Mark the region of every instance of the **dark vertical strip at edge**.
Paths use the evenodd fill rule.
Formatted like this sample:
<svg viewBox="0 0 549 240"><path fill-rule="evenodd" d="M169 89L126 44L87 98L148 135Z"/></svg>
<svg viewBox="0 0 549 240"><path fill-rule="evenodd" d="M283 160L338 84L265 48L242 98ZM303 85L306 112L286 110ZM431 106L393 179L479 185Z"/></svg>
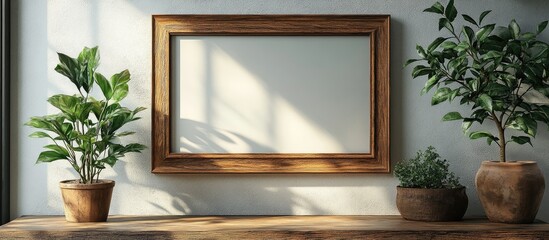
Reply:
<svg viewBox="0 0 549 240"><path fill-rule="evenodd" d="M1 157L1 181L0 204L1 208L0 215L0 223L3 224L8 222L10 217L10 199L9 195L10 191L10 142L9 138L10 134L10 86L10 0L2 0L1 18L2 40L1 53L2 51L1 62L2 71L1 76L1 139L0 147Z"/></svg>

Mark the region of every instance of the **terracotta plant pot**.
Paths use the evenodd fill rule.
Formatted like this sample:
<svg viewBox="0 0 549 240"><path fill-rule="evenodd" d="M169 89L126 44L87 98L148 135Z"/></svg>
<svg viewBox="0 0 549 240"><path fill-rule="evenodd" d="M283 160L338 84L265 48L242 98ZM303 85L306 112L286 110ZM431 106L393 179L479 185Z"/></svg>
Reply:
<svg viewBox="0 0 549 240"><path fill-rule="evenodd" d="M531 223L534 221L542 199L545 187L544 177L536 162L531 161L505 162L485 161L481 164L476 176L476 182L477 192L486 214L489 220L493 222L512 223Z"/></svg>
<svg viewBox="0 0 549 240"><path fill-rule="evenodd" d="M99 183L87 184L83 184L76 182L79 180L68 180L60 182L61 191L64 202L65 217L68 222L105 222L108 216L112 194L112 192L115 182L111 180L99 180Z"/></svg>
<svg viewBox="0 0 549 240"><path fill-rule="evenodd" d="M408 220L427 221L456 221L461 220L465 213L468 206L468 199L465 187L450 189L436 189L414 188L409 188L397 187L397 196L396 201L397 207L403 218Z"/></svg>

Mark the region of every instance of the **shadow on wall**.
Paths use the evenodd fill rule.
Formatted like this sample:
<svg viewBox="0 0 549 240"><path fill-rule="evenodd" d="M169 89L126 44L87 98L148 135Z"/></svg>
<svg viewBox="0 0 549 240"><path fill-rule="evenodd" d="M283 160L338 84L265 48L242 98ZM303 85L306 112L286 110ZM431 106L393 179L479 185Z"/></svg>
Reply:
<svg viewBox="0 0 549 240"><path fill-rule="evenodd" d="M279 189L267 190L257 186L250 186L246 188L246 192L242 192L242 188L230 187L222 189L217 189L211 185L208 190L200 189L196 187L186 187L184 191L189 193L178 193L179 189L160 188L167 192L170 192L171 198L170 205L164 206L151 201L147 201L150 205L166 214L175 214L173 213L188 215L209 215L213 214L226 215L263 215L294 214L294 206L298 205L292 193L286 189ZM317 208L315 205L309 202L305 208L311 212L322 212L322 209ZM261 208L261 214L256 210ZM273 200L277 204L272 204Z"/></svg>
<svg viewBox="0 0 549 240"><path fill-rule="evenodd" d="M335 174L275 174L202 174L180 175L155 175L150 173L149 166L119 161L115 168L117 185L114 190L111 214L184 215L296 215L365 214L397 214L394 204L395 194L394 188L385 186L395 181L391 175ZM208 144L208 139L199 126L197 130L198 141ZM149 157L149 149L141 155ZM145 157L144 162L149 163Z"/></svg>
<svg viewBox="0 0 549 240"><path fill-rule="evenodd" d="M120 209L120 199L116 197L133 189L139 189L148 191L153 195L144 199L150 206L141 206L154 214L181 215L285 215L294 214L298 211L314 214L321 214L326 212L311 201L298 197L283 184L276 183L272 186L266 187L263 180L257 180L261 175L230 175L226 174L218 175L188 175L184 176L170 175L152 175L145 184L129 179L126 171L120 171L116 178L120 183L115 190L112 209ZM126 163L120 162L120 168L126 169ZM145 170L142 174L151 174Z"/></svg>
<svg viewBox="0 0 549 240"><path fill-rule="evenodd" d="M113 195L112 214L120 214L115 211L127 214L143 214L160 215L164 214L171 215L280 215L379 214L397 214L394 204L395 195L394 188L385 188L389 178L364 177L353 175L315 175L316 177L304 174L289 175L232 175L228 174L214 175L153 175L144 179L135 179L128 176L127 171L120 171L116 177L117 181L117 186ZM151 173L144 171L142 172L132 172L130 176L137 176ZM148 204L137 204L133 207L127 204L144 201ZM128 169L122 163L121 168ZM137 196L132 198L122 196ZM133 193L139 190L139 194Z"/></svg>
<svg viewBox="0 0 549 240"><path fill-rule="evenodd" d="M148 167L138 166L119 161L115 167L117 186L114 190L112 208L115 215L117 210L123 214L152 214L217 215L295 215L364 214L396 214L394 205L395 193L394 188L388 188L384 185L393 181L392 175L387 176L355 174L316 174L312 175L304 174L279 174L275 175L267 174L203 174L181 175L152 175ZM220 134L218 133L202 132L198 126L197 140L204 144L209 144L205 134ZM138 208L131 208L132 202L148 202L148 206L141 204L137 204ZM148 150L142 155L149 156ZM129 198L123 196L134 196Z"/></svg>
<svg viewBox="0 0 549 240"><path fill-rule="evenodd" d="M209 124L199 122L188 119L179 119L177 124L184 126L186 130L184 135L180 137L180 147L177 151L181 152L202 153L220 153L229 152L221 145L230 145L237 144L241 146L244 145L246 149L253 149L257 152L273 152L274 149L256 142L240 134L230 131L223 131L214 127Z"/></svg>

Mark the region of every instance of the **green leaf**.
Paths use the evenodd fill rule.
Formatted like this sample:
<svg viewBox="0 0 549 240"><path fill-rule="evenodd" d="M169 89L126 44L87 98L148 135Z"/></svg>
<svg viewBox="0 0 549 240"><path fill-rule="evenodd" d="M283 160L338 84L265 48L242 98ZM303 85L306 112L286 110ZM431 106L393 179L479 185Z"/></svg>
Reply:
<svg viewBox="0 0 549 240"><path fill-rule="evenodd" d="M481 25L483 20L492 10L486 10L488 11L484 11L483 14L482 12L479 18L478 24Z"/></svg>
<svg viewBox="0 0 549 240"><path fill-rule="evenodd" d="M99 64L99 55L98 48L97 46L93 48L91 48L85 47L80 53L77 59L79 61L78 62L87 64L88 69L92 71L96 71L95 70Z"/></svg>
<svg viewBox="0 0 549 240"><path fill-rule="evenodd" d="M110 82L114 92L115 90L120 86L125 84L129 81L131 76L128 70L126 69L119 73L115 74L110 78Z"/></svg>
<svg viewBox="0 0 549 240"><path fill-rule="evenodd" d="M477 22L471 17L469 15L463 14L462 15L463 19L471 23L472 24L476 25L477 26L478 26Z"/></svg>
<svg viewBox="0 0 549 240"><path fill-rule="evenodd" d="M515 40L516 41L512 41L508 42L507 46L508 48L508 52L509 52L517 56L520 56L522 53L522 48L520 42Z"/></svg>
<svg viewBox="0 0 549 240"><path fill-rule="evenodd" d="M117 144L113 144L109 149L109 155L119 157L123 157L126 153L135 152L140 152L146 148L144 145L136 143L132 143L125 146L124 146Z"/></svg>
<svg viewBox="0 0 549 240"><path fill-rule="evenodd" d="M467 86L472 89L474 90L472 91L477 91L480 83L480 80L477 78L473 79L472 79L468 81L466 81Z"/></svg>
<svg viewBox="0 0 549 240"><path fill-rule="evenodd" d="M460 94L460 90L462 89L458 88L453 90L452 91L450 95L448 100L451 102L453 100Z"/></svg>
<svg viewBox="0 0 549 240"><path fill-rule="evenodd" d="M44 146L44 148L52 150L57 153L64 156L66 158L68 158L69 154L68 150L64 148L54 144L50 144L52 145L48 145Z"/></svg>
<svg viewBox="0 0 549 240"><path fill-rule="evenodd" d="M430 12L440 14L444 14L444 7L438 2L437 2L429 8L423 10L423 12Z"/></svg>
<svg viewBox="0 0 549 240"><path fill-rule="evenodd" d="M410 64L418 61L420 61L423 59L410 59L406 61L404 65L404 67L406 67Z"/></svg>
<svg viewBox="0 0 549 240"><path fill-rule="evenodd" d="M88 120L89 113L91 112L93 107L93 103L91 102L86 102L76 106L76 109L75 114L77 118L78 119L82 122L86 122L86 120Z"/></svg>
<svg viewBox="0 0 549 240"><path fill-rule="evenodd" d="M469 130L473 123L473 121L468 120L464 120L462 124L462 131L464 134Z"/></svg>
<svg viewBox="0 0 549 240"><path fill-rule="evenodd" d="M508 41L512 39L512 37L508 27L501 26L497 26L494 31L494 35L493 35L487 38L491 40L492 40L500 45L505 46L505 45Z"/></svg>
<svg viewBox="0 0 549 240"><path fill-rule="evenodd" d="M457 10L454 5L454 0L450 0L447 6L446 5L445 13L444 13L446 17L451 22L453 22L455 19L457 15Z"/></svg>
<svg viewBox="0 0 549 240"><path fill-rule="evenodd" d="M103 75L99 73L95 73L95 79L97 84L98 84L106 99L109 100L112 98L113 92L112 88L109 82Z"/></svg>
<svg viewBox="0 0 549 240"><path fill-rule="evenodd" d="M535 136L537 132L537 123L535 120L528 116L523 116L524 124L526 125L527 129L525 132L529 135L533 137L535 137Z"/></svg>
<svg viewBox="0 0 549 240"><path fill-rule="evenodd" d="M531 40L535 38L536 36L536 34L529 32L523 34L519 37L522 39L527 40Z"/></svg>
<svg viewBox="0 0 549 240"><path fill-rule="evenodd" d="M481 94L478 98L478 104L484 109L489 112L492 112L493 110L492 98L486 94Z"/></svg>
<svg viewBox="0 0 549 240"><path fill-rule="evenodd" d="M473 44L474 40L475 34L472 28L468 27L469 26L464 26L462 32L463 30L463 32L467 39L470 44Z"/></svg>
<svg viewBox="0 0 549 240"><path fill-rule="evenodd" d="M461 52L466 50L470 48L470 44L467 42L462 42L458 44L454 49L456 51ZM459 61L457 60L462 61L462 59L453 59L457 61Z"/></svg>
<svg viewBox="0 0 549 240"><path fill-rule="evenodd" d="M89 100L92 105L92 111L98 120L99 118L99 116L103 110L106 104L106 102L102 100L100 101L99 101L94 98L90 96L89 99Z"/></svg>
<svg viewBox="0 0 549 240"><path fill-rule="evenodd" d="M532 118L528 115L524 115L514 118L514 120L507 127L518 130L520 130L529 135L533 137L535 137L535 136L537 132L537 122Z"/></svg>
<svg viewBox="0 0 549 240"><path fill-rule="evenodd" d="M118 102L125 98L128 94L128 85L126 84L122 84L124 85L119 85L115 90L112 96L112 98L114 101Z"/></svg>
<svg viewBox="0 0 549 240"><path fill-rule="evenodd" d="M546 45L542 47L539 47L540 50L533 56L529 59L532 61L535 61L539 59L540 60L547 57L547 53L549 52L549 45Z"/></svg>
<svg viewBox="0 0 549 240"><path fill-rule="evenodd" d="M527 127L524 122L523 118L519 116L520 117L511 118L511 116L509 117L514 120L511 121L511 122L507 127L514 129L523 131L527 131L528 128Z"/></svg>
<svg viewBox="0 0 549 240"><path fill-rule="evenodd" d="M148 108L142 107L136 107L138 108L134 109L133 113L135 114L142 111L146 110Z"/></svg>
<svg viewBox="0 0 549 240"><path fill-rule="evenodd" d="M434 94L431 101L431 105L436 105L447 100L451 91L451 89L446 87L442 88L437 89Z"/></svg>
<svg viewBox="0 0 549 240"><path fill-rule="evenodd" d="M110 124L108 129L106 129L107 134L112 134L125 124L130 121L129 117L128 119L129 113L125 113L123 114L115 115L111 120L111 124Z"/></svg>
<svg viewBox="0 0 549 240"><path fill-rule="evenodd" d="M439 30L442 30L440 29L445 28L452 32L454 31L453 25L451 23L447 18L440 18L439 21Z"/></svg>
<svg viewBox="0 0 549 240"><path fill-rule="evenodd" d="M29 137L34 138L50 138L52 137L48 134L44 132L38 131L36 132L35 132L29 135Z"/></svg>
<svg viewBox="0 0 549 240"><path fill-rule="evenodd" d="M416 50L418 55L423 58L426 58L426 54L425 51L422 46L418 45L416 45Z"/></svg>
<svg viewBox="0 0 549 240"><path fill-rule="evenodd" d="M36 128L42 129L50 131L54 131L55 130L49 121L43 117L33 117L24 125L30 126Z"/></svg>
<svg viewBox="0 0 549 240"><path fill-rule="evenodd" d="M512 141L521 145L528 143L529 144L532 146L533 146L531 142L531 141L530 137L524 136L513 136L511 137L511 141Z"/></svg>
<svg viewBox="0 0 549 240"><path fill-rule="evenodd" d="M491 24L483 27L478 31L476 32L475 36L477 40L477 41L481 42L488 37L493 30L494 30L495 26L495 24Z"/></svg>
<svg viewBox="0 0 549 240"><path fill-rule="evenodd" d="M82 86L86 92L90 92L93 86L94 78L94 73L99 63L99 56L97 47L91 48L85 47L80 53L77 59L79 63L80 67L80 75Z"/></svg>
<svg viewBox="0 0 549 240"><path fill-rule="evenodd" d="M52 105L60 110L64 113L65 113L69 121L73 122L77 119L78 111L77 113L77 108L83 101L84 100L80 97L73 96L61 94L56 94L58 95L51 96L47 101Z"/></svg>
<svg viewBox="0 0 549 240"><path fill-rule="evenodd" d="M508 28L511 34L514 39L519 38L520 34L520 28L516 21L513 19L510 23Z"/></svg>
<svg viewBox="0 0 549 240"><path fill-rule="evenodd" d="M79 77L80 70L80 66L77 61L77 60L66 55L62 53L58 53L58 57L60 62L55 68L55 71L65 76L79 89L81 88L82 84Z"/></svg>
<svg viewBox="0 0 549 240"><path fill-rule="evenodd" d="M510 93L511 89L505 85L494 82L491 82L484 88L488 94L488 95L493 96L501 96Z"/></svg>
<svg viewBox="0 0 549 240"><path fill-rule="evenodd" d="M112 115L120 114L122 112L126 112L130 111L126 108L121 107L119 103L115 103L108 105L105 109L105 113L107 116Z"/></svg>
<svg viewBox="0 0 549 240"><path fill-rule="evenodd" d="M440 44L444 42L447 38L439 37L437 38L428 46L428 50L426 51L430 52L434 51Z"/></svg>
<svg viewBox="0 0 549 240"><path fill-rule="evenodd" d="M500 139L496 137L490 138L492 137L487 137L486 140L488 145L490 145L493 143L491 142L497 141Z"/></svg>
<svg viewBox="0 0 549 240"><path fill-rule="evenodd" d="M480 57L484 60L491 59L493 59L498 58L502 56L502 53L498 51L490 51Z"/></svg>
<svg viewBox="0 0 549 240"><path fill-rule="evenodd" d="M549 116L548 116L542 111L533 111L530 113L532 117L535 121L544 123L549 124Z"/></svg>
<svg viewBox="0 0 549 240"><path fill-rule="evenodd" d="M97 161L105 163L112 167L115 165L118 159L114 156L109 156L105 158Z"/></svg>
<svg viewBox="0 0 549 240"><path fill-rule="evenodd" d="M433 72L434 71L430 68L426 66L420 65L419 65L415 67L414 68L412 71L412 77L415 78L416 78L420 76L427 75Z"/></svg>
<svg viewBox="0 0 549 240"><path fill-rule="evenodd" d="M94 161L93 163L92 161L92 166L98 169L105 169L104 163L99 161Z"/></svg>
<svg viewBox="0 0 549 240"><path fill-rule="evenodd" d="M58 160L66 159L66 156L62 154L58 153L54 151L43 151L45 152L41 152L37 160L37 163L42 162L52 162Z"/></svg>
<svg viewBox="0 0 549 240"><path fill-rule="evenodd" d="M547 26L548 22L549 21L545 21L541 23L537 26L537 34L539 34L544 31Z"/></svg>
<svg viewBox="0 0 549 240"><path fill-rule="evenodd" d="M476 132L471 132L469 136L470 139L477 139L486 137L494 139L496 138L490 133L485 131L474 131Z"/></svg>
<svg viewBox="0 0 549 240"><path fill-rule="evenodd" d="M440 79L440 77L437 73L436 75L434 75L426 81L425 85L421 92L421 96L422 95L428 92L437 84Z"/></svg>
<svg viewBox="0 0 549 240"><path fill-rule="evenodd" d="M443 42L440 46L442 48L446 50L447 49L452 49L456 47L457 45L456 43L449 41L445 41L447 42Z"/></svg>
<svg viewBox="0 0 549 240"><path fill-rule="evenodd" d="M442 119L444 121L450 121L459 120L463 119L463 118L459 112L450 112L446 114L445 114Z"/></svg>

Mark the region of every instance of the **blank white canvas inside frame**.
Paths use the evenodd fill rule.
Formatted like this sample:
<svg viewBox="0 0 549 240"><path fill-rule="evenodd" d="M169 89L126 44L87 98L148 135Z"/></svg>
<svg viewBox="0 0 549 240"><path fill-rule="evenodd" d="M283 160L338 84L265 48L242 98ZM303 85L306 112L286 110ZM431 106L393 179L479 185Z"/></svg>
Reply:
<svg viewBox="0 0 549 240"><path fill-rule="evenodd" d="M171 88L171 151L185 153L370 153L370 40L368 36L174 36L171 40L172 83Z"/></svg>

